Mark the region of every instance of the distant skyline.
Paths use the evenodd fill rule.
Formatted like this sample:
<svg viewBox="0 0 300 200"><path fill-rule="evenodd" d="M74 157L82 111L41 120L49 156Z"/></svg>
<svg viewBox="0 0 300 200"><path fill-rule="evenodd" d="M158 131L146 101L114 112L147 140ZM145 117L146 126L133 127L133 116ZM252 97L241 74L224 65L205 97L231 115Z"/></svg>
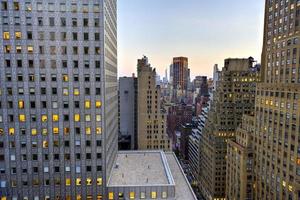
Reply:
<svg viewBox="0 0 300 200"><path fill-rule="evenodd" d="M149 58L151 65L156 68L159 75L164 76L165 70L171 63L173 57L180 56L184 56L189 58L189 66L191 69L191 77L193 78L198 75L206 75L212 78L213 64L219 64L220 69L223 65L223 60L230 57L233 58L247 57L251 56L260 61L262 47L263 29L264 1L256 0L250 2L245 0L223 0L215 1L193 0L118 0L118 54L119 76L131 76L132 72L136 74L136 67L137 59L145 55Z"/></svg>

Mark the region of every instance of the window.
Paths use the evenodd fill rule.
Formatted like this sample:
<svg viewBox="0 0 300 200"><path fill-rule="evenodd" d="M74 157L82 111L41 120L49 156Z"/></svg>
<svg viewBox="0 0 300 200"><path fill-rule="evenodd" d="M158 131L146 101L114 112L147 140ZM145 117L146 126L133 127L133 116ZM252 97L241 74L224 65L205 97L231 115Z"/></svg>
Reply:
<svg viewBox="0 0 300 200"><path fill-rule="evenodd" d="M81 178L76 178L76 185L79 186L81 185Z"/></svg>
<svg viewBox="0 0 300 200"><path fill-rule="evenodd" d="M18 39L16 40L21 39L21 32L15 32L15 39Z"/></svg>
<svg viewBox="0 0 300 200"><path fill-rule="evenodd" d="M135 199L135 192L130 192L129 196L131 200L132 199Z"/></svg>
<svg viewBox="0 0 300 200"><path fill-rule="evenodd" d="M75 122L79 122L80 120L80 114L75 114L74 116L74 120Z"/></svg>
<svg viewBox="0 0 300 200"><path fill-rule="evenodd" d="M88 25L88 18L84 18L83 21L83 26L87 27Z"/></svg>
<svg viewBox="0 0 300 200"><path fill-rule="evenodd" d="M86 181L86 185L89 185L87 186L92 185L92 179L91 178L87 178Z"/></svg>
<svg viewBox="0 0 300 200"><path fill-rule="evenodd" d="M19 4L18 2L14 2L13 4L14 8L14 10L18 11L20 9Z"/></svg>
<svg viewBox="0 0 300 200"><path fill-rule="evenodd" d="M102 134L102 130L101 127L96 127L96 134Z"/></svg>
<svg viewBox="0 0 300 200"><path fill-rule="evenodd" d="M65 3L61 3L60 6L60 10L61 12L65 12L66 10L66 4Z"/></svg>
<svg viewBox="0 0 300 200"><path fill-rule="evenodd" d="M48 148L48 141L43 141L43 148Z"/></svg>
<svg viewBox="0 0 300 200"><path fill-rule="evenodd" d="M102 178L97 178L97 185L102 185Z"/></svg>
<svg viewBox="0 0 300 200"><path fill-rule="evenodd" d="M24 101L23 100L19 100L18 103L18 105L19 109L23 109L24 107Z"/></svg>
<svg viewBox="0 0 300 200"><path fill-rule="evenodd" d="M37 129L33 128L32 130L31 128L31 134L34 135L32 136L37 135Z"/></svg>
<svg viewBox="0 0 300 200"><path fill-rule="evenodd" d="M4 52L6 53L10 53L11 49L11 46L9 45L5 45L4 48Z"/></svg>
<svg viewBox="0 0 300 200"><path fill-rule="evenodd" d="M74 95L77 96L80 94L79 89L78 88L74 88Z"/></svg>
<svg viewBox="0 0 300 200"><path fill-rule="evenodd" d="M9 128L9 133L8 131L9 135L14 135L15 131L15 129L13 128Z"/></svg>
<svg viewBox="0 0 300 200"><path fill-rule="evenodd" d="M162 198L166 199L167 197L167 192L163 191L162 194Z"/></svg>
<svg viewBox="0 0 300 200"><path fill-rule="evenodd" d="M5 1L1 2L2 11L3 10L8 10L8 5L6 1ZM1 200L2 200L2 199L1 198Z"/></svg>
<svg viewBox="0 0 300 200"><path fill-rule="evenodd" d="M28 53L33 53L33 46L27 46L27 49Z"/></svg>
<svg viewBox="0 0 300 200"><path fill-rule="evenodd" d="M109 195L109 200L113 200L114 198L114 193L113 192L109 192L109 193L108 197Z"/></svg>
<svg viewBox="0 0 300 200"><path fill-rule="evenodd" d="M19 117L19 121L21 122L25 122L26 120L26 118L24 114L20 114Z"/></svg>
<svg viewBox="0 0 300 200"><path fill-rule="evenodd" d="M70 186L71 184L71 179L69 178L67 178L65 182L66 187L67 186Z"/></svg>
<svg viewBox="0 0 300 200"><path fill-rule="evenodd" d="M10 33L8 32L3 32L3 39L5 40L9 40L10 38Z"/></svg>
<svg viewBox="0 0 300 200"><path fill-rule="evenodd" d="M157 192L152 191L151 193L151 197L152 199L156 199L157 197Z"/></svg>
<svg viewBox="0 0 300 200"><path fill-rule="evenodd" d="M96 108L100 108L101 106L101 101L96 101Z"/></svg>
<svg viewBox="0 0 300 200"><path fill-rule="evenodd" d="M85 100L85 107L86 109L90 109L91 104L90 101L91 100Z"/></svg>
<svg viewBox="0 0 300 200"><path fill-rule="evenodd" d="M53 130L53 134L59 134L59 128L58 127L54 127Z"/></svg>
<svg viewBox="0 0 300 200"><path fill-rule="evenodd" d="M96 115L96 120L97 122L101 121L101 115L99 114Z"/></svg>
<svg viewBox="0 0 300 200"><path fill-rule="evenodd" d="M53 114L52 119L55 123L56 122L59 120L59 115L55 114Z"/></svg>
<svg viewBox="0 0 300 200"><path fill-rule="evenodd" d="M50 17L49 20L49 26L54 26L55 24L54 18L52 17Z"/></svg>
<svg viewBox="0 0 300 200"><path fill-rule="evenodd" d="M89 135L91 134L91 128L90 127L86 127L85 130L86 134Z"/></svg>

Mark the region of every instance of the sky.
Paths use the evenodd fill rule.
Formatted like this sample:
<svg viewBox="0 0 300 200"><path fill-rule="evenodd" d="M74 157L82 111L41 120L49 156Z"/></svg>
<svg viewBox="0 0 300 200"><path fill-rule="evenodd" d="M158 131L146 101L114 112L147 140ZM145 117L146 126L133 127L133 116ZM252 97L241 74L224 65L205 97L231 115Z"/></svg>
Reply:
<svg viewBox="0 0 300 200"><path fill-rule="evenodd" d="M188 0L118 0L118 56L119 76L130 76L136 72L137 59L146 54L153 68L154 66L159 75L164 76L166 67L168 69L173 57L180 56L184 56L189 58L189 64L192 78L198 75L204 75L212 77L213 65L218 63L220 69L223 65L225 58L247 58L251 56L260 61L262 46L263 30L264 0Z"/></svg>

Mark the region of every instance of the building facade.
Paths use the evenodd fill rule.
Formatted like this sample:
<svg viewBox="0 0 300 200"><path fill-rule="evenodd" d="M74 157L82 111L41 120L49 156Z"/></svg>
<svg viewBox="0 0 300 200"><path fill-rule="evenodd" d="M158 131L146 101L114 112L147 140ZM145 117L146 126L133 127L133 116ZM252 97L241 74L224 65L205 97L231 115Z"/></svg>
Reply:
<svg viewBox="0 0 300 200"><path fill-rule="evenodd" d="M132 150L137 149L137 104L137 78L135 77L120 77L119 80L119 149L122 150Z"/></svg>
<svg viewBox="0 0 300 200"><path fill-rule="evenodd" d="M148 62L148 58L144 56L142 59L138 59L137 69L138 73L138 150L156 149L171 150L171 142L167 134L166 129L166 114L161 105L161 96L160 87L156 85L156 71L152 68Z"/></svg>
<svg viewBox="0 0 300 200"><path fill-rule="evenodd" d="M234 139L228 140L227 147L227 151L226 182L226 199L235 200L241 199L246 200L250 200L254 199L253 195L254 171L254 154L252 146L253 142L254 128L254 116L243 115L242 124L237 128L236 135Z"/></svg>
<svg viewBox="0 0 300 200"><path fill-rule="evenodd" d="M0 193L1 199L98 199L105 199L106 193L106 180L111 170L117 151L118 126L117 121L118 116L117 73L117 39L116 16L116 0L82 1L35 1L31 0L17 1L1 1L0 46Z"/></svg>
<svg viewBox="0 0 300 200"><path fill-rule="evenodd" d="M300 43L299 39L300 35L299 31L300 9L299 1L276 1L266 0L265 9L265 16L264 37L262 55L262 66L263 78L262 83L258 85L256 93L255 112L255 128L253 149L255 154L254 167L255 180L254 181L254 199L289 199L294 200L300 198L300 147L299 143L300 121L300 78L299 55Z"/></svg>
<svg viewBox="0 0 300 200"><path fill-rule="evenodd" d="M206 199L225 199L226 166L227 140L234 137L236 129L241 122L243 114L254 114L255 90L256 82L260 80L259 70L252 65L254 61L252 57L245 59L226 59L225 64L220 74L219 80L217 83L218 86L215 91L212 99L209 113L202 132L202 138L200 144L200 149L201 155L199 183L201 192Z"/></svg>

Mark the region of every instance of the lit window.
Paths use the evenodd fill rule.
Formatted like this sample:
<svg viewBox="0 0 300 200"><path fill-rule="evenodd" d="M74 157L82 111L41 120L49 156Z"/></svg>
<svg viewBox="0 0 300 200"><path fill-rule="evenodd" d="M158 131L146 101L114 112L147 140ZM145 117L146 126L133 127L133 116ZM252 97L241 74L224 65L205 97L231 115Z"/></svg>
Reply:
<svg viewBox="0 0 300 200"><path fill-rule="evenodd" d="M140 194L140 198L143 199L147 198L146 197L146 196L145 192L141 192Z"/></svg>
<svg viewBox="0 0 300 200"><path fill-rule="evenodd" d="M79 122L80 120L80 114L75 114L74 116L74 120L75 122Z"/></svg>
<svg viewBox="0 0 300 200"><path fill-rule="evenodd" d="M71 179L69 178L67 178L65 182L66 187L67 186L70 186L71 184Z"/></svg>
<svg viewBox="0 0 300 200"><path fill-rule="evenodd" d="M64 82L68 82L68 75L63 75L63 80Z"/></svg>
<svg viewBox="0 0 300 200"><path fill-rule="evenodd" d="M24 107L24 101L23 100L19 100L18 103L18 105L19 109L23 109Z"/></svg>
<svg viewBox="0 0 300 200"><path fill-rule="evenodd" d="M101 121L101 115L96 115L96 121Z"/></svg>
<svg viewBox="0 0 300 200"><path fill-rule="evenodd" d="M59 128L58 127L54 127L53 130L53 134L59 134Z"/></svg>
<svg viewBox="0 0 300 200"><path fill-rule="evenodd" d="M81 185L81 178L77 178L76 181L76 185L79 186Z"/></svg>
<svg viewBox="0 0 300 200"><path fill-rule="evenodd" d="M22 47L20 46L16 46L16 53L21 53L22 51Z"/></svg>
<svg viewBox="0 0 300 200"><path fill-rule="evenodd" d="M31 129L31 134L33 135L37 135L37 129L33 128L35 129Z"/></svg>
<svg viewBox="0 0 300 200"><path fill-rule="evenodd" d="M152 199L156 199L157 197L157 193L155 192L151 192L151 197Z"/></svg>
<svg viewBox="0 0 300 200"><path fill-rule="evenodd" d="M26 118L24 114L20 114L19 117L19 121L21 122L25 122L26 120Z"/></svg>
<svg viewBox="0 0 300 200"><path fill-rule="evenodd" d="M42 128L42 135L46 136L47 134L48 136L48 131L45 127L43 130Z"/></svg>
<svg viewBox="0 0 300 200"><path fill-rule="evenodd" d="M87 114L86 116L85 114L85 121L91 121L91 115Z"/></svg>
<svg viewBox="0 0 300 200"><path fill-rule="evenodd" d="M64 130L64 134L67 135L69 134L70 130L68 127L65 127Z"/></svg>
<svg viewBox="0 0 300 200"><path fill-rule="evenodd" d="M76 198L76 200L81 200L81 195L77 195Z"/></svg>
<svg viewBox="0 0 300 200"><path fill-rule="evenodd" d="M27 49L28 53L33 53L33 46L28 46Z"/></svg>
<svg viewBox="0 0 300 200"><path fill-rule="evenodd" d="M85 103L85 108L88 109L89 109L91 105L90 100L86 100Z"/></svg>
<svg viewBox="0 0 300 200"><path fill-rule="evenodd" d="M162 198L166 199L167 197L167 192L163 191L165 192L162 192Z"/></svg>
<svg viewBox="0 0 300 200"><path fill-rule="evenodd" d="M67 195L66 198L66 200L71 200L71 195Z"/></svg>
<svg viewBox="0 0 300 200"><path fill-rule="evenodd" d="M52 120L55 122L57 122L59 119L59 115L55 114L52 116Z"/></svg>
<svg viewBox="0 0 300 200"><path fill-rule="evenodd" d="M0 128L0 135L3 135L4 132L2 128Z"/></svg>
<svg viewBox="0 0 300 200"><path fill-rule="evenodd" d="M10 38L10 33L8 32L3 32L3 39L5 40L9 40Z"/></svg>
<svg viewBox="0 0 300 200"><path fill-rule="evenodd" d="M86 126L85 131L87 135L91 134L91 128L90 127L87 127Z"/></svg>
<svg viewBox="0 0 300 200"><path fill-rule="evenodd" d="M86 181L86 185L91 185L92 183L92 179L91 178L87 178Z"/></svg>
<svg viewBox="0 0 300 200"><path fill-rule="evenodd" d="M130 199L135 199L135 193L134 192L130 192L130 193L129 197L130 195Z"/></svg>
<svg viewBox="0 0 300 200"><path fill-rule="evenodd" d="M46 122L47 120L47 115L42 115L41 120L43 121L41 122Z"/></svg>
<svg viewBox="0 0 300 200"><path fill-rule="evenodd" d="M15 129L13 128L9 128L9 135L14 135L15 131Z"/></svg>
<svg viewBox="0 0 300 200"><path fill-rule="evenodd" d="M96 127L96 134L101 134L102 132L102 131L101 127Z"/></svg>
<svg viewBox="0 0 300 200"><path fill-rule="evenodd" d="M15 39L21 39L21 32L15 32Z"/></svg>
<svg viewBox="0 0 300 200"><path fill-rule="evenodd" d="M4 50L5 53L10 53L11 47L10 45L5 45Z"/></svg>
<svg viewBox="0 0 300 200"><path fill-rule="evenodd" d="M63 88L63 95L68 95L69 94L68 89L69 88Z"/></svg>
<svg viewBox="0 0 300 200"><path fill-rule="evenodd" d="M74 95L77 96L80 94L79 89L78 88L74 88Z"/></svg>
<svg viewBox="0 0 300 200"><path fill-rule="evenodd" d="M43 141L43 148L47 148L48 146L48 141Z"/></svg>
<svg viewBox="0 0 300 200"><path fill-rule="evenodd" d="M100 108L102 104L101 105L101 101L96 101L96 108Z"/></svg>
<svg viewBox="0 0 300 200"><path fill-rule="evenodd" d="M18 11L20 7L19 8L19 3L18 2L14 2L13 4L14 6L14 10Z"/></svg>
<svg viewBox="0 0 300 200"><path fill-rule="evenodd" d="M109 192L109 200L113 200L114 198L114 193L113 192Z"/></svg>
<svg viewBox="0 0 300 200"><path fill-rule="evenodd" d="M102 178L97 178L97 185L102 185Z"/></svg>

